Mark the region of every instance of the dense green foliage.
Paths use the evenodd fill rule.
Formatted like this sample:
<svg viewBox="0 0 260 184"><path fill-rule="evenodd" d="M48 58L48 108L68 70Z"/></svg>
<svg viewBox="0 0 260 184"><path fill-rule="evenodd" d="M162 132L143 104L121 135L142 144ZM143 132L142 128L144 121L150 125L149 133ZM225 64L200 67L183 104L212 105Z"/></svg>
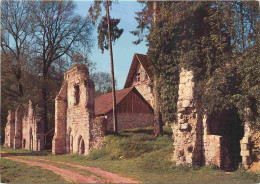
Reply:
<svg viewBox="0 0 260 184"><path fill-rule="evenodd" d="M181 68L185 68L194 71L196 84L196 97L201 100L204 112L208 114L214 114L226 109L236 108L243 119L247 107L250 112L250 119L254 125L259 124L260 101L259 88L260 77L259 44L259 13L258 2L244 2L240 1L232 2L212 2L171 2L158 2L159 9L155 23L151 25L150 33L147 38L149 48L148 55L152 69L158 77L160 86L161 103L161 110L167 121L174 121L176 111L179 75ZM137 35L149 28L150 21L145 22L147 23L142 22L137 29ZM144 17L145 11L141 12L137 12L137 17ZM146 6L151 8L151 3L147 1Z"/></svg>

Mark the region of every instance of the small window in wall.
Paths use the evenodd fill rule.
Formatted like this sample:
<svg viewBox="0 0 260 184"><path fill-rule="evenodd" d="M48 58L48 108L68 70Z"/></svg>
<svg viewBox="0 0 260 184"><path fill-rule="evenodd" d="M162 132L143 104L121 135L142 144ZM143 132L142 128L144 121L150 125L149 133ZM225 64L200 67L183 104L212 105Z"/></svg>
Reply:
<svg viewBox="0 0 260 184"><path fill-rule="evenodd" d="M152 87L148 87L151 94L152 92L153 94L153 88Z"/></svg>
<svg viewBox="0 0 260 184"><path fill-rule="evenodd" d="M140 73L137 73L136 78L136 82L140 82Z"/></svg>
<svg viewBox="0 0 260 184"><path fill-rule="evenodd" d="M148 75L146 73L145 75L145 80L149 79L148 78Z"/></svg>
<svg viewBox="0 0 260 184"><path fill-rule="evenodd" d="M79 85L75 85L74 88L75 104L76 105L80 104L79 103L80 98L79 89Z"/></svg>

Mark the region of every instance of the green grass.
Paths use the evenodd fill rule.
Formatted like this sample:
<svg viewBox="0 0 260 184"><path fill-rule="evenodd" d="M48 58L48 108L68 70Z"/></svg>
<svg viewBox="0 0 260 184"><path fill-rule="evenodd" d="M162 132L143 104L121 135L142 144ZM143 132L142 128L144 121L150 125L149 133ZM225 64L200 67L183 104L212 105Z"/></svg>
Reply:
<svg viewBox="0 0 260 184"><path fill-rule="evenodd" d="M52 155L45 152L39 153L27 153L35 156L53 160L68 162L81 165L92 166L133 178L142 182L157 183L255 183L260 182L259 174L257 174L240 169L238 171L231 173L226 173L213 166L201 167L192 167L176 166L174 162L171 159L173 152L173 140L171 136L171 128L167 127L164 127L165 135L162 137L154 138L152 134L152 127L148 128L142 129L137 129L129 131L125 131L121 132L117 135L110 134L106 136L104 147L101 149L93 149L87 157L85 156L75 154L59 155Z"/></svg>
<svg viewBox="0 0 260 184"><path fill-rule="evenodd" d="M39 168L41 167L35 166L30 166L24 163L16 162L8 159L2 158L1 159L1 183L66 183L66 181L64 180L58 175L50 171Z"/></svg>
<svg viewBox="0 0 260 184"><path fill-rule="evenodd" d="M23 159L31 161L35 161L46 164L50 164L56 167L68 170L72 172L78 173L84 176L92 176L96 178L101 181L107 181L104 178L96 174L86 170L71 166L60 163L52 162L44 160L38 160L37 158L37 160L31 157L22 157Z"/></svg>

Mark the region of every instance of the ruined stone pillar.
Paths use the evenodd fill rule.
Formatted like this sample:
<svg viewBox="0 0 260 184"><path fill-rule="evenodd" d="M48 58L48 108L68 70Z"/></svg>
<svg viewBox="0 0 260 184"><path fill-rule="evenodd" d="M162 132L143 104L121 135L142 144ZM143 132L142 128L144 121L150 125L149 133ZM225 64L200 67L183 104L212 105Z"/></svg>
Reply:
<svg viewBox="0 0 260 184"><path fill-rule="evenodd" d="M14 143L14 147L15 149L23 147L22 146L22 119L24 114L24 110L22 105L19 105L16 110L15 113L15 132Z"/></svg>
<svg viewBox="0 0 260 184"><path fill-rule="evenodd" d="M194 89L195 85L193 77L193 72L188 70L182 69L180 74L180 78L178 96L178 102L177 106L178 110L177 119L177 131L176 135L174 139L174 145L175 147L174 156L177 165L201 165L202 163L202 121L202 116L199 111L199 107L197 101L194 96Z"/></svg>
<svg viewBox="0 0 260 184"><path fill-rule="evenodd" d="M33 150L33 141L35 137L33 137L34 133L33 115L34 111L33 109L33 105L31 100L29 100L28 107L27 125L28 128L27 129L28 144L26 144L26 149L31 150Z"/></svg>
<svg viewBox="0 0 260 184"><path fill-rule="evenodd" d="M244 137L240 141L241 151L240 153L242 157L242 164L245 169L248 169L250 165L252 162L252 143L251 141L252 131L250 127L250 118L251 110L248 108L247 108L245 113L246 120L244 126Z"/></svg>
<svg viewBox="0 0 260 184"><path fill-rule="evenodd" d="M67 106L67 102L66 98L67 92L67 84L65 83L64 82L60 91L55 100L55 133L53 138L52 147L52 153L55 154L62 154L66 153L66 124Z"/></svg>
<svg viewBox="0 0 260 184"><path fill-rule="evenodd" d="M38 106L36 108L36 113L34 123L36 127L35 128L35 138L34 145L35 143L34 149L35 151L39 151L44 149L44 125L45 123L43 117L43 108L42 108Z"/></svg>
<svg viewBox="0 0 260 184"><path fill-rule="evenodd" d="M88 124L89 128L87 138L85 149L85 154L88 154L91 147L92 135L93 129L96 129L95 125L93 124L94 122L93 120L95 116L95 109L94 105L95 101L95 87L94 83L90 80L86 81L85 80L86 92L86 99L87 99L85 103L86 103L86 110L89 115L88 120Z"/></svg>
<svg viewBox="0 0 260 184"><path fill-rule="evenodd" d="M15 113L11 110L9 110L8 113L6 126L5 133L5 146L8 147L13 148L14 139L15 131Z"/></svg>

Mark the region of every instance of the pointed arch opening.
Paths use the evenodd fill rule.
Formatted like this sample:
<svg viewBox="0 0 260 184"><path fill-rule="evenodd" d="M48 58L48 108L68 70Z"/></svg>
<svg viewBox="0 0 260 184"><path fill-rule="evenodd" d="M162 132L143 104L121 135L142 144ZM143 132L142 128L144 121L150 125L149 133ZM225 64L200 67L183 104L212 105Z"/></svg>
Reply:
<svg viewBox="0 0 260 184"><path fill-rule="evenodd" d="M79 136L78 143L78 154L85 154L85 143L83 138L81 137L83 136Z"/></svg>

